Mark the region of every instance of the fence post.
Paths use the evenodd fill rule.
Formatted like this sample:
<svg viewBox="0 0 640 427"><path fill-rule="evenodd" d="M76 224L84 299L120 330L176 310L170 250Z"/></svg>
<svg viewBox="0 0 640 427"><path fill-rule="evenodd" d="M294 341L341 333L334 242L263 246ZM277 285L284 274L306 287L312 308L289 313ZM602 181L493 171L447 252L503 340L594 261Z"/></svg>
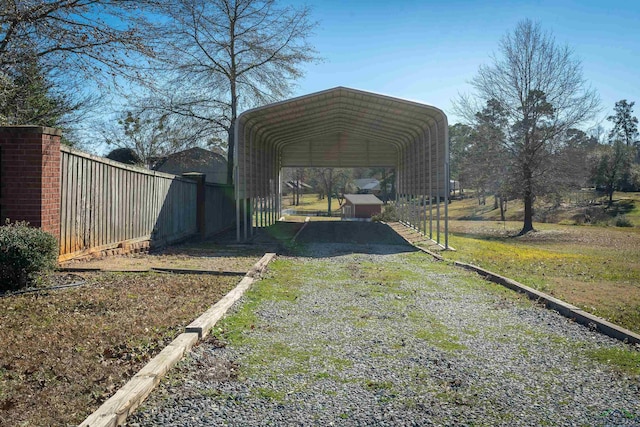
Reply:
<svg viewBox="0 0 640 427"><path fill-rule="evenodd" d="M61 160L60 143L62 133L60 129L36 126L11 126L0 128L0 216L3 225L7 218L13 221L28 221L32 226L39 227L60 239L60 174Z"/></svg>
<svg viewBox="0 0 640 427"><path fill-rule="evenodd" d="M206 221L205 214L206 216L205 183L206 174L195 172L182 173L183 177L193 180L197 183L196 208L196 218L197 232L202 237L206 236Z"/></svg>

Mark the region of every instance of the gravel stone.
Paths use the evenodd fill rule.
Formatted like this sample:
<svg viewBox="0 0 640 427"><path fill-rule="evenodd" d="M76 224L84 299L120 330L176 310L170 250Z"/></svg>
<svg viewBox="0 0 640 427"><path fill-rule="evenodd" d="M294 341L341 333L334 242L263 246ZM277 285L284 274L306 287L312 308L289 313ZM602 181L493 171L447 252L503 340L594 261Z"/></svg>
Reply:
<svg viewBox="0 0 640 427"><path fill-rule="evenodd" d="M296 300L264 300L255 308L256 323L244 332L242 343L225 345L224 332L198 346L177 366L128 422L128 426L470 426L487 425L521 426L542 425L573 426L640 426L640 389L637 377L629 376L590 358L589 353L605 348L635 349L586 328L474 275L435 261L428 256L399 245L306 244L302 257L279 257L300 283ZM275 268L265 278L289 286ZM241 311L246 299L231 310Z"/></svg>

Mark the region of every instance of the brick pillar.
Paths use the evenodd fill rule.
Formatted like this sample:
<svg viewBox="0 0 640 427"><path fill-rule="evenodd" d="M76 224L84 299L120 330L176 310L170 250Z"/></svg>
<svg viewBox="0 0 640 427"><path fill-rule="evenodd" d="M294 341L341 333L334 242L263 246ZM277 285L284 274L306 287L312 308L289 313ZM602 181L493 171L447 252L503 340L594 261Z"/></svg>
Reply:
<svg viewBox="0 0 640 427"><path fill-rule="evenodd" d="M13 126L9 127L0 127L0 218L3 224L7 218L13 221L27 221L33 226L39 227L59 238L60 228L60 192L61 154L60 150L61 130L47 127L29 126Z"/></svg>

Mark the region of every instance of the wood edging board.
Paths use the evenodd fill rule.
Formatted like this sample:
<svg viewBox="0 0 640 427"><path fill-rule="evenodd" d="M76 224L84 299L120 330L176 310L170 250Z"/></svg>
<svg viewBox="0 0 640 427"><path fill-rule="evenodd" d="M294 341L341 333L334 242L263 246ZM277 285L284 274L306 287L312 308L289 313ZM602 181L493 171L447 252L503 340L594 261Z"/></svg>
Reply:
<svg viewBox="0 0 640 427"><path fill-rule="evenodd" d="M504 286L515 291L526 294L531 299L543 303L548 308L556 311L562 315L578 323L586 326L595 328L595 330L608 336L632 344L640 344L640 335L585 311L575 306L513 280L477 266L457 261L455 261L454 265L476 273L480 275L485 279Z"/></svg>
<svg viewBox="0 0 640 427"><path fill-rule="evenodd" d="M196 269L190 269L166 267L133 268L127 269L92 267L60 267L56 271L69 273L90 272L106 272L129 273L147 273L151 272L162 273L183 274L202 275L227 276L245 276L247 272L239 271L204 270Z"/></svg>
<svg viewBox="0 0 640 427"><path fill-rule="evenodd" d="M421 247L413 243L408 239L404 236L393 229L389 223L382 221L381 222L381 223L388 226L393 231L410 245L419 250L425 253L426 253L434 258L439 261L445 261L445 259L440 255L436 253ZM410 227L409 227L405 224L401 222L397 222L407 228L414 229Z"/></svg>
<svg viewBox="0 0 640 427"><path fill-rule="evenodd" d="M275 253L267 253L254 265L235 288L197 319L185 328L185 332L177 337L139 371L136 375L82 422L78 427L117 427L123 425L128 417L148 396L168 371L180 361L202 337L206 336L211 328L260 276L276 255Z"/></svg>
<svg viewBox="0 0 640 427"><path fill-rule="evenodd" d="M310 221L310 217L306 217L303 225L293 237L291 240L292 245L294 243L298 237L307 226L308 225Z"/></svg>
<svg viewBox="0 0 640 427"><path fill-rule="evenodd" d="M211 329L224 315L227 311L252 285L266 268L268 264L272 261L276 254L274 253L267 253L249 271L236 287L200 316L185 328L185 332L190 333L196 333L200 339L206 337Z"/></svg>

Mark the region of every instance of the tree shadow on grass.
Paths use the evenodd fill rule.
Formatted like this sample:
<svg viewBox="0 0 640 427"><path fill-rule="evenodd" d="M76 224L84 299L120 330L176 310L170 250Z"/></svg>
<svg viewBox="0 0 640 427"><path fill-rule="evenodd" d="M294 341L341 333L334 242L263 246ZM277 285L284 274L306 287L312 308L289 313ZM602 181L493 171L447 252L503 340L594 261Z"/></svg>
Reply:
<svg viewBox="0 0 640 427"><path fill-rule="evenodd" d="M635 209L635 200L623 199L624 200L619 200L615 202L611 207L608 207L604 210L612 217L614 217L627 214L631 212Z"/></svg>

